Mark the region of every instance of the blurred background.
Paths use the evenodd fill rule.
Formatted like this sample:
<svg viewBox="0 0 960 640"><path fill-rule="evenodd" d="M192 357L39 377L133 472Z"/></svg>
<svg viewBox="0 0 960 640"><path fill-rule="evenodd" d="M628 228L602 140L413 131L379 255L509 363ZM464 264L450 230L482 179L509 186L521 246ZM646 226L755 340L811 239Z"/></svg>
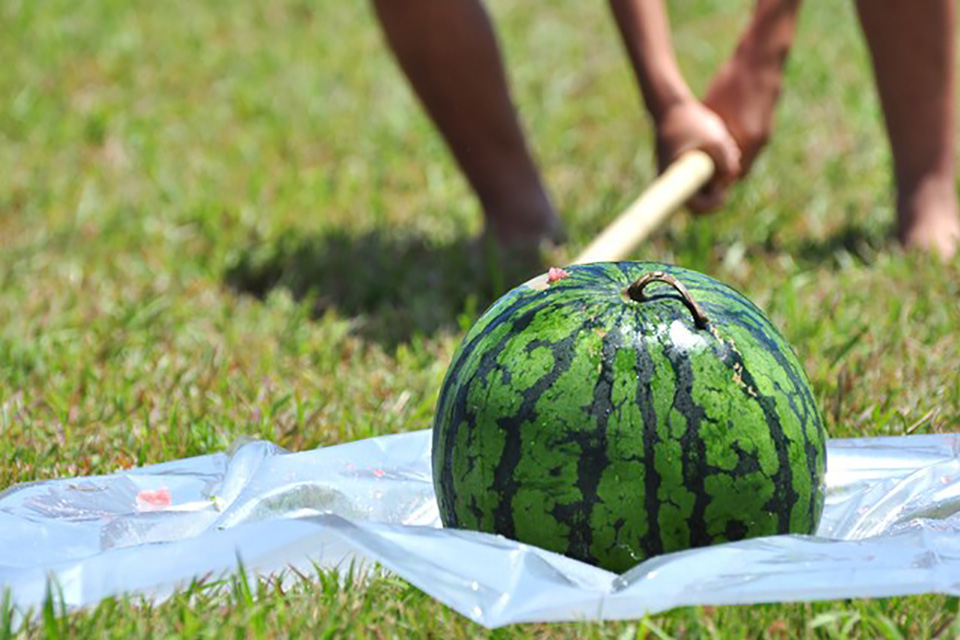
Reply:
<svg viewBox="0 0 960 640"><path fill-rule="evenodd" d="M239 436L263 437L296 449L430 425L436 392L459 337L491 301L528 275L487 259L475 240L482 229L481 210L401 76L366 3L297 0L171 1L162 3L5 0L0 6L0 410L0 486L40 477L98 472L222 449ZM863 42L851 3L809 3L804 7L772 143L720 213L700 220L681 215L634 256L696 268L737 287L765 309L801 353L834 436L955 429L960 411L957 266L903 254L890 238L893 216L889 153ZM568 0L535 3L494 0L487 5L497 26L517 105L550 191L568 227L572 257L655 177L649 124L607 7ZM753 5L748 1L692 0L670 5L677 56L691 86L700 92L731 48Z"/></svg>

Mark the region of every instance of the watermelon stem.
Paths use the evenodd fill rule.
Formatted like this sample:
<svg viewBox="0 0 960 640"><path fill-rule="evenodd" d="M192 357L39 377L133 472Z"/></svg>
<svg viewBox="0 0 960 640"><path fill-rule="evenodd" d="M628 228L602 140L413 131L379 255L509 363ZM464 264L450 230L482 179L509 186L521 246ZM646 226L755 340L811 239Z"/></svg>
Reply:
<svg viewBox="0 0 960 640"><path fill-rule="evenodd" d="M704 311L694 299L684 284L668 273L661 271L652 271L635 280L625 291L626 296L639 303L652 299L644 294L644 289L653 282L661 282L673 286L678 292L683 302L691 312L696 326L701 329L706 329L709 319Z"/></svg>

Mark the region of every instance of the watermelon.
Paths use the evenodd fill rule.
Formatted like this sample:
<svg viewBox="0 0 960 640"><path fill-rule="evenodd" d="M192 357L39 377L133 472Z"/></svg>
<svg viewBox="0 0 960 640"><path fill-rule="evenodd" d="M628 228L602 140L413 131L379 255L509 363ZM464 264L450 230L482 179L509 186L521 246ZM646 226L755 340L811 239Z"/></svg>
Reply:
<svg viewBox="0 0 960 640"><path fill-rule="evenodd" d="M495 302L468 332L451 362L438 398L433 431L433 480L444 526L495 533L619 572L657 554L757 536L815 532L823 508L826 435L814 396L796 354L762 312L736 290L697 272L664 264L617 262L557 268L514 289Z"/></svg>

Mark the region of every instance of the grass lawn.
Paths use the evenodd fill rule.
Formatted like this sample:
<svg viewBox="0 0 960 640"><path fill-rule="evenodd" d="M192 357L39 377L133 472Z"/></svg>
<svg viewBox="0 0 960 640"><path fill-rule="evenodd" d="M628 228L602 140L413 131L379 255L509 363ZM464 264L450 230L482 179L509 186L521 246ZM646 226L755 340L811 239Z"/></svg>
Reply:
<svg viewBox="0 0 960 640"><path fill-rule="evenodd" d="M0 5L0 399L0 487L36 479L91 474L222 450L240 436L260 437L296 451L381 434L429 427L440 381L458 340L487 304L522 276L488 264L472 247L482 225L477 205L386 51L366 2L168 0L156 3L5 0ZM807 3L791 63L774 141L722 212L704 221L679 216L635 257L690 266L734 285L766 310L801 355L833 437L953 431L960 425L960 266L904 253L889 239L893 219L889 152L852 3ZM494 0L489 6L499 26L519 107L549 186L569 227L569 256L584 246L653 177L650 131L606 7L569 0L533 3ZM218 588L188 590L161 606L114 599L93 610L66 615L51 606L25 635L325 635L472 637L486 632L395 577L355 585L326 574L284 593L275 584L234 581ZM954 637L960 634L957 598L923 597L792 605L682 609L633 623L517 626L492 633L504 637ZM678 55L692 85L699 91L731 47L751 1L694 0L672 6ZM0 638L18 630L0 607Z"/></svg>

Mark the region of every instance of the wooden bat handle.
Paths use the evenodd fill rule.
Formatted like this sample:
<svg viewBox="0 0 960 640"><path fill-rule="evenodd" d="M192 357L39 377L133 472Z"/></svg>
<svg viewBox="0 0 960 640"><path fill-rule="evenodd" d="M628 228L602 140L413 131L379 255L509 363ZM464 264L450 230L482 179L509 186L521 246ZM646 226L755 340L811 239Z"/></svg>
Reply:
<svg viewBox="0 0 960 640"><path fill-rule="evenodd" d="M715 166L709 155L699 149L684 153L675 161L635 200L610 224L600 234L589 246L576 257L572 264L622 260L664 222L707 182L713 175Z"/></svg>

